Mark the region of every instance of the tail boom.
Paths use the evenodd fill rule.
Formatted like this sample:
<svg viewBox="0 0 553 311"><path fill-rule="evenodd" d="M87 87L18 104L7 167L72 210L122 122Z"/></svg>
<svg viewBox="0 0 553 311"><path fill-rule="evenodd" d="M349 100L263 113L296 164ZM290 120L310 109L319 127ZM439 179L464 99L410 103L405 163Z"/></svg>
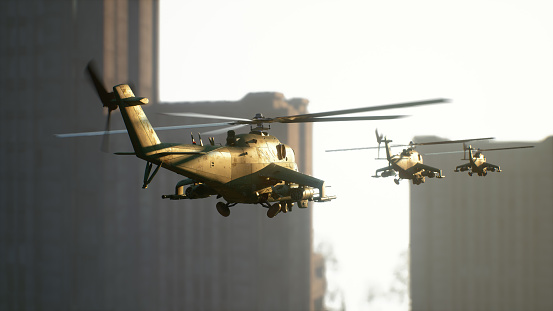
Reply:
<svg viewBox="0 0 553 311"><path fill-rule="evenodd" d="M130 87L124 83L113 87L117 103L119 107L133 147L137 156L143 156L153 152L159 148L151 148L162 143L160 141L154 130L146 116L141 106L149 102L147 98L139 97L135 97Z"/></svg>

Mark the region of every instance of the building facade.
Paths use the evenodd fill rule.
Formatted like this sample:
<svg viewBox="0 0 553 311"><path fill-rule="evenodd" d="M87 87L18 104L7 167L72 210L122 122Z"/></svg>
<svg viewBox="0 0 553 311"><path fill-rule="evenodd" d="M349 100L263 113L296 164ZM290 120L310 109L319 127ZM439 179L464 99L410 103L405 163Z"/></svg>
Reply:
<svg viewBox="0 0 553 311"><path fill-rule="evenodd" d="M0 171L2 178L0 190L0 310L313 310L316 298L311 292L312 248L311 209L296 210L269 220L260 206L240 205L233 207L231 217L223 218L215 211L215 199L179 202L162 200L160 195L172 192L180 177L168 171L160 171L147 189L141 189L145 163L139 159L100 152L102 137L59 139L53 135L59 133L103 130L107 116L83 71L89 60L94 59L108 89L116 83L132 82L134 94L150 98L151 104L144 109L155 127L183 121L161 117L157 113L188 109L249 117L252 110L269 115L281 115L306 112L307 102L301 99L286 100L280 93L252 94L235 102L159 104L157 90L158 16L159 4L156 0L40 1L0 1L0 34L3 43L0 47L0 87L4 104L0 116ZM270 133L295 148L301 172L311 173L311 125L293 125L276 128ZM112 136L107 144L110 152L132 150L127 135ZM162 141L188 142L190 134L176 133L158 133ZM111 129L124 128L118 112L113 111Z"/></svg>
<svg viewBox="0 0 553 311"><path fill-rule="evenodd" d="M185 309L230 310L313 310L315 300L320 297L320 292L312 292L312 252L312 210L295 207L291 213L282 213L270 220L266 215L267 210L259 205L247 205L241 204L231 207L231 215L227 218L221 217L215 208L217 199L211 198L203 200L164 201L157 203L166 207L186 232L183 236L187 238L176 243L184 245L182 257L186 265L168 268L166 272L167 282L176 281L171 274L176 268L185 276L194 274L194 278L182 277L183 294L191 296L185 302ZM169 117L155 112L190 112L246 118L254 117L257 112L269 116L280 116L306 113L308 101L300 98L287 100L282 93L249 93L238 101L161 103L146 113L154 118L151 122L168 125L202 123L213 123L213 120ZM276 124L268 132L295 150L299 171L311 174L311 146L312 126L308 124L296 124L289 126ZM162 141L191 143L190 131L158 132ZM168 178L159 183L158 194L173 193L174 185L184 177L167 172ZM225 145L226 133L215 136L215 143ZM249 131L248 127L235 130L239 133ZM194 140L199 141L197 132L193 132ZM201 137L206 144L208 137ZM160 181L153 180L152 186Z"/></svg>
<svg viewBox="0 0 553 311"><path fill-rule="evenodd" d="M499 165L503 172L489 172L486 177L468 176L466 172L453 173L454 166L469 162L460 160L462 153L455 155L425 156L425 163L442 169L447 178L440 180L427 180L426 184L411 187L410 230L411 264L410 270L412 310L553 310L553 203L553 138L549 137L531 149L484 152L488 162ZM475 143L480 149L524 145L530 143Z"/></svg>

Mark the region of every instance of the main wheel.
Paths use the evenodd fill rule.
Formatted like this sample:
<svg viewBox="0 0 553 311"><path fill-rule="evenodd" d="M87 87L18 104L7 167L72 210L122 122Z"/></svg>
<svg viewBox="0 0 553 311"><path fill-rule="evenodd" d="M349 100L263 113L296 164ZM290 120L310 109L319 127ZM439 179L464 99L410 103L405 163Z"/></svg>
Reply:
<svg viewBox="0 0 553 311"><path fill-rule="evenodd" d="M276 216L281 210L281 205L280 203L276 203L272 205L267 212L267 216L270 218L272 218Z"/></svg>
<svg viewBox="0 0 553 311"><path fill-rule="evenodd" d="M222 216L227 217L230 215L230 210L227 204L226 204L222 202L218 202L216 205L216 208L217 210Z"/></svg>

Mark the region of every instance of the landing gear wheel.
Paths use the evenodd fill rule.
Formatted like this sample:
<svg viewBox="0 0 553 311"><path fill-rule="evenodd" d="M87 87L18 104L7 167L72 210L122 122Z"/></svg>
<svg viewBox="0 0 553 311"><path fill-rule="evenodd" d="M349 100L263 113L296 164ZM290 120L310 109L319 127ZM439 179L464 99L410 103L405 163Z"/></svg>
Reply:
<svg viewBox="0 0 553 311"><path fill-rule="evenodd" d="M473 173L472 172L468 172L468 175L471 176L472 176Z"/></svg>
<svg viewBox="0 0 553 311"><path fill-rule="evenodd" d="M230 210L227 204L226 204L222 202L218 202L216 205L216 208L217 210L222 216L227 217L230 215Z"/></svg>
<svg viewBox="0 0 553 311"><path fill-rule="evenodd" d="M276 216L281 210L281 208L282 208L280 203L276 203L272 205L267 212L267 216L270 218L272 218Z"/></svg>
<svg viewBox="0 0 553 311"><path fill-rule="evenodd" d="M395 185L399 185L400 182L399 179L394 179L394 182L397 184Z"/></svg>

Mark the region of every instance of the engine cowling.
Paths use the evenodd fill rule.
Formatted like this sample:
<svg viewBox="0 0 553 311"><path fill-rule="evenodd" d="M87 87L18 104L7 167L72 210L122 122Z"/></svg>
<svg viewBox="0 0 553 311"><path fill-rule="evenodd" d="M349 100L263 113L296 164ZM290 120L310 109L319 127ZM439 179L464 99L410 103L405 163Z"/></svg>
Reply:
<svg viewBox="0 0 553 311"><path fill-rule="evenodd" d="M187 188L185 192L186 196L190 199L195 199L206 198L212 195L218 194L212 189L204 184L197 184L191 186Z"/></svg>
<svg viewBox="0 0 553 311"><path fill-rule="evenodd" d="M425 171L420 175L425 176L426 176L430 178L434 178L436 175L437 174L433 171Z"/></svg>
<svg viewBox="0 0 553 311"><path fill-rule="evenodd" d="M312 201L315 195L315 192L313 188L293 188L291 189L290 190L290 194L292 201L299 202L299 201L308 200Z"/></svg>
<svg viewBox="0 0 553 311"><path fill-rule="evenodd" d="M381 173L381 177L384 177L395 176L395 174L396 174L394 170L388 170L386 171L385 171Z"/></svg>

